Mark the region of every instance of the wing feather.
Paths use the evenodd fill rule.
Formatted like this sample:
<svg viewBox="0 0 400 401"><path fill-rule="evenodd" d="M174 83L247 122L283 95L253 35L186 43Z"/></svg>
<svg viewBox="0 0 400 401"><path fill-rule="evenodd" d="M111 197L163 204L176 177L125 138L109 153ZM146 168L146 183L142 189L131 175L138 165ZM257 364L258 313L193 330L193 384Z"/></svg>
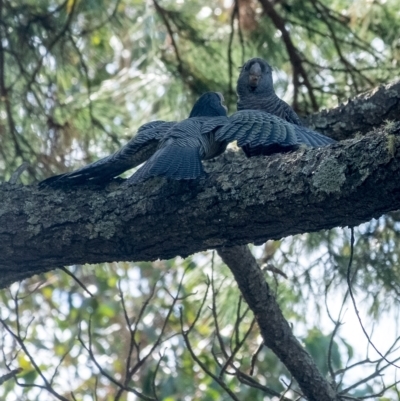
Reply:
<svg viewBox="0 0 400 401"><path fill-rule="evenodd" d="M252 156L261 154L266 155L277 152L284 152L297 149L299 145L304 144L313 147L324 146L335 142L334 140L300 125L295 125L276 116L268 113L256 110L242 110L235 113L229 118L229 122L217 130L215 135L217 141L225 141L230 142L236 140L238 144L245 152L248 156Z"/></svg>
<svg viewBox="0 0 400 401"><path fill-rule="evenodd" d="M201 161L198 147L183 147L175 145L167 145L155 151L157 152L136 172L126 181L130 184L133 184L144 181L155 176L161 176L176 180L196 179L205 174Z"/></svg>
<svg viewBox="0 0 400 401"><path fill-rule="evenodd" d="M230 118L230 122L216 131L216 138L219 142L223 140L228 141L237 140L239 146L252 145L252 146L278 144L284 146L297 144L298 140L293 125L273 115L264 112L253 110L245 110L234 113Z"/></svg>
<svg viewBox="0 0 400 401"><path fill-rule="evenodd" d="M51 177L39 183L39 186L61 186L76 185L86 183L99 183L106 182L128 170L139 165L145 161L155 153L160 142L168 131L176 124L176 122L154 121L141 126L136 134L128 143L115 153L70 173L63 174Z"/></svg>

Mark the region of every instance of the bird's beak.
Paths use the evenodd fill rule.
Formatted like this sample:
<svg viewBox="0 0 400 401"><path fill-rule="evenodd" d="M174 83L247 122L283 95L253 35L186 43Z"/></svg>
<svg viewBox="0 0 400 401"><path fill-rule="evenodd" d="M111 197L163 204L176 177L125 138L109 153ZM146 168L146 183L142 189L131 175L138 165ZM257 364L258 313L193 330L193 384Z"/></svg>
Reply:
<svg viewBox="0 0 400 401"><path fill-rule="evenodd" d="M262 73L261 67L259 63L254 63L251 67L249 71L249 85L254 88L258 86Z"/></svg>
<svg viewBox="0 0 400 401"><path fill-rule="evenodd" d="M249 85L252 87L257 87L261 76L260 75L250 74L249 77Z"/></svg>

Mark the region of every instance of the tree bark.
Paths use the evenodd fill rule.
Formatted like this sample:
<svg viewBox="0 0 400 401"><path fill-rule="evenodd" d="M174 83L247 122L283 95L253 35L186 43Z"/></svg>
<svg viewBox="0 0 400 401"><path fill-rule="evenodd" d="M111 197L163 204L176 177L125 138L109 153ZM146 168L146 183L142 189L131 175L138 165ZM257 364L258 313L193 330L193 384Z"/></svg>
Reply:
<svg viewBox="0 0 400 401"><path fill-rule="evenodd" d="M336 391L321 374L310 355L294 336L288 323L285 319L254 257L247 246L237 246L232 248L221 248L218 253L233 273L243 296L256 318L265 344L275 353L297 381L307 399L311 401L332 401L337 400Z"/></svg>
<svg viewBox="0 0 400 401"><path fill-rule="evenodd" d="M207 249L251 243L260 243L290 235L347 225L354 226L400 207L400 181L392 178L400 172L399 138L394 135L400 128L398 124L388 136L378 132L360 139L346 141L324 148L297 151L289 154L247 159L239 152L231 152L207 164L209 175L206 179L191 181L169 181L159 178L129 188L126 184L111 184L105 190L82 187L65 191L49 189L40 191L36 186L20 186L3 183L0 187L0 266L2 287L15 280L65 265L114 261L167 259L179 255L184 256Z"/></svg>
<svg viewBox="0 0 400 401"><path fill-rule="evenodd" d="M56 267L76 263L95 263L113 260L133 260L165 258L188 254L209 248L262 241L297 233L328 228L338 225L355 225L398 207L392 181L388 171L381 174L388 177L388 182L379 182L382 165L378 162L383 156L396 155L397 141L378 136L361 142L347 143L324 149L247 160L240 154L226 154L208 163L209 179L193 182L164 182L154 179L148 184L131 188L111 185L107 190L84 188L68 191L40 191L35 187L21 187L3 183L0 188L0 288L13 282ZM353 136L357 133L365 134L371 129L384 124L386 120L398 120L400 115L400 80L359 96L345 105L308 117L306 123L337 139ZM335 178L346 178L353 197L342 194L350 205L335 217L319 215L322 210L326 211L322 195L316 196L315 185L321 185L321 173L329 169L330 164L333 168L333 176L328 178L321 194L330 193L329 184ZM373 170L377 175L378 187L371 186L373 200L369 208L361 209L350 204L365 195L360 192L354 192L350 182L356 175L358 161L363 164L359 187ZM375 190L388 184L390 196L382 202ZM370 154L372 142L381 147L381 156L375 160ZM164 206L173 216L173 222L159 217ZM348 166L344 164L346 149L354 149L356 145L357 152L351 151L347 156L354 159ZM370 169L363 158L362 151L374 168ZM297 168L298 176L293 175L292 167ZM310 213L309 217L303 215L307 209ZM342 193L345 187L338 186ZM308 204L309 199L317 202ZM354 163L353 171L349 166ZM328 194L326 198L332 202ZM156 224L161 224L158 230Z"/></svg>
<svg viewBox="0 0 400 401"><path fill-rule="evenodd" d="M382 85L370 91L364 93L333 109L324 111L308 116L303 119L305 125L321 133L332 137L337 140L341 140L349 138L358 134L362 134L370 131L390 121L398 121L400 118L400 79L386 85Z"/></svg>

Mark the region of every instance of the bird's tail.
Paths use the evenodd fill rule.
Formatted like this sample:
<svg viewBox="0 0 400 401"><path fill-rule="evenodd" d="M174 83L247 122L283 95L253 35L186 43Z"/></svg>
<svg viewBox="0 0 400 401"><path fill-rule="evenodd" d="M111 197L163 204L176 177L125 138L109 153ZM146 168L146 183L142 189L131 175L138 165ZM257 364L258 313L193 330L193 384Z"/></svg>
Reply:
<svg viewBox="0 0 400 401"><path fill-rule="evenodd" d="M170 179L181 180L196 179L205 174L202 164L199 152L199 148L180 147L178 146L167 145L160 149L136 172L127 180L129 184L145 181L151 177L158 176L166 177Z"/></svg>
<svg viewBox="0 0 400 401"><path fill-rule="evenodd" d="M114 177L122 173L129 168L118 162L113 163L113 155L110 156L71 172L53 176L44 180L39 183L39 187L43 188L48 186L53 187L66 187L88 183L103 184L109 182Z"/></svg>
<svg viewBox="0 0 400 401"><path fill-rule="evenodd" d="M52 176L46 179L39 182L39 188L44 188L48 186L55 187L59 186L58 185L58 181L60 178L62 182L63 177L64 177L68 174L62 174L58 175Z"/></svg>

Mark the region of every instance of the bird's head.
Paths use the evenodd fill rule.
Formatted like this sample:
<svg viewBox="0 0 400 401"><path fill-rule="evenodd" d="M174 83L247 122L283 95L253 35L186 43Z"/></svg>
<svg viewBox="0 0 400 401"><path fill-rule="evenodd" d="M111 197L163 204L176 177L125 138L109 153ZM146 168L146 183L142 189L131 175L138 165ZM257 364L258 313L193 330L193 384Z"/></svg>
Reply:
<svg viewBox="0 0 400 401"><path fill-rule="evenodd" d="M193 107L189 116L189 118L194 117L206 117L227 116L227 108L224 104L224 99L221 93L217 92L207 92L200 97L196 102Z"/></svg>
<svg viewBox="0 0 400 401"><path fill-rule="evenodd" d="M258 94L267 95L274 93L272 75L272 68L266 61L260 58L253 58L246 62L241 69L240 75L237 84L237 92L239 96L244 96L247 94Z"/></svg>

